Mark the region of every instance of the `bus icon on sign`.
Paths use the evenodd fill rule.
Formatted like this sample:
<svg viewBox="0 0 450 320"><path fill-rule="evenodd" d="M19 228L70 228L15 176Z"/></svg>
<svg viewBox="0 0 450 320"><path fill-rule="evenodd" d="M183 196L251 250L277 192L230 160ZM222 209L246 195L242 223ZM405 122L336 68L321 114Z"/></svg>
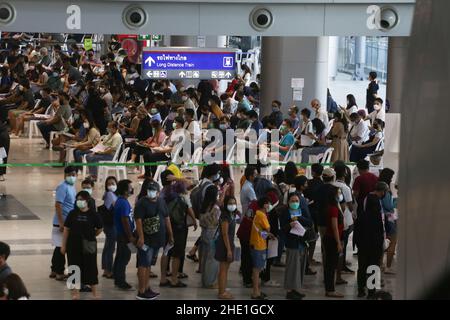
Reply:
<svg viewBox="0 0 450 320"><path fill-rule="evenodd" d="M233 57L224 57L223 60L223 67L233 67Z"/></svg>

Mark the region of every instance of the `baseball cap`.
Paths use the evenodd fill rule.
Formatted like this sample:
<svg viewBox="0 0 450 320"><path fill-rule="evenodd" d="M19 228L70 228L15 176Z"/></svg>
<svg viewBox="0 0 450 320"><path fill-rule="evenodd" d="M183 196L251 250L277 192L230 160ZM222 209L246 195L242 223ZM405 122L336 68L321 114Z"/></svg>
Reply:
<svg viewBox="0 0 450 320"><path fill-rule="evenodd" d="M323 170L322 176L328 177L332 177L336 176L335 170L331 168L327 168Z"/></svg>

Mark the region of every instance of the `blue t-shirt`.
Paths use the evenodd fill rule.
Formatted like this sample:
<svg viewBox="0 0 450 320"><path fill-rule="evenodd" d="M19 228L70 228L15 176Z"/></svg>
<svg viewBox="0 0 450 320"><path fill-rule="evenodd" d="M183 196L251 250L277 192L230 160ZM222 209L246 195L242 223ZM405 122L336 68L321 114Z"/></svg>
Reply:
<svg viewBox="0 0 450 320"><path fill-rule="evenodd" d="M295 139L292 133L290 131L289 133L285 135L282 139L280 143L280 146L284 147L288 147L292 146L295 142ZM284 151L280 150L279 153L283 156L285 156L287 153L287 151Z"/></svg>
<svg viewBox="0 0 450 320"><path fill-rule="evenodd" d="M122 217L127 217L132 233L135 229L134 219L131 206L128 200L122 197L118 197L118 198L114 206L114 223L117 233L118 236L126 236L125 231L122 222Z"/></svg>
<svg viewBox="0 0 450 320"><path fill-rule="evenodd" d="M69 184L65 181L59 185L56 189L55 202L62 204L62 213L64 222L68 215L74 208L75 203L76 199L76 190L74 186ZM55 225L59 225L59 221L55 212L53 223Z"/></svg>

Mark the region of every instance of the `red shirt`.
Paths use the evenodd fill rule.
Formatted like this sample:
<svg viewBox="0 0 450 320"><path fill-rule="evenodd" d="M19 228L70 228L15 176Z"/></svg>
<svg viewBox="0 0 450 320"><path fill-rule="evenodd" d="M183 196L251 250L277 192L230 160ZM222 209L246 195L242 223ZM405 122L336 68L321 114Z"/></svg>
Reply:
<svg viewBox="0 0 450 320"><path fill-rule="evenodd" d="M369 172L366 173L364 173L356 178L353 187L353 191L358 191L359 193L358 197L356 200L358 203L362 201L366 198L368 194L374 191L379 178L375 175Z"/></svg>
<svg viewBox="0 0 450 320"><path fill-rule="evenodd" d="M337 218L338 220L338 224L339 238L342 239L343 230L344 228L343 221L343 217L339 210L336 206L331 206L328 208L327 217L326 236L328 236L334 238L334 235L332 227L332 218Z"/></svg>

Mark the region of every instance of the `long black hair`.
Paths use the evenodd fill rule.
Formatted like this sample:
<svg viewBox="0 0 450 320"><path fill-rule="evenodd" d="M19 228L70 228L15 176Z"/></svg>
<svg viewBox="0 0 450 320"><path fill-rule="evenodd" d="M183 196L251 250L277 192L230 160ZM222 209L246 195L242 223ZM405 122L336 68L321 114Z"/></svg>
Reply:
<svg viewBox="0 0 450 320"><path fill-rule="evenodd" d="M348 102L347 105L347 110L351 109L353 106L357 106L356 99L354 95L352 94L348 94L347 97Z"/></svg>
<svg viewBox="0 0 450 320"><path fill-rule="evenodd" d="M213 205L217 203L218 192L219 192L217 187L215 186L208 186L206 190L204 200L202 207L202 213L206 213Z"/></svg>
<svg viewBox="0 0 450 320"><path fill-rule="evenodd" d="M314 128L315 133L319 135L323 133L324 132L326 128L325 125L320 119L316 118L312 120L313 130Z"/></svg>

